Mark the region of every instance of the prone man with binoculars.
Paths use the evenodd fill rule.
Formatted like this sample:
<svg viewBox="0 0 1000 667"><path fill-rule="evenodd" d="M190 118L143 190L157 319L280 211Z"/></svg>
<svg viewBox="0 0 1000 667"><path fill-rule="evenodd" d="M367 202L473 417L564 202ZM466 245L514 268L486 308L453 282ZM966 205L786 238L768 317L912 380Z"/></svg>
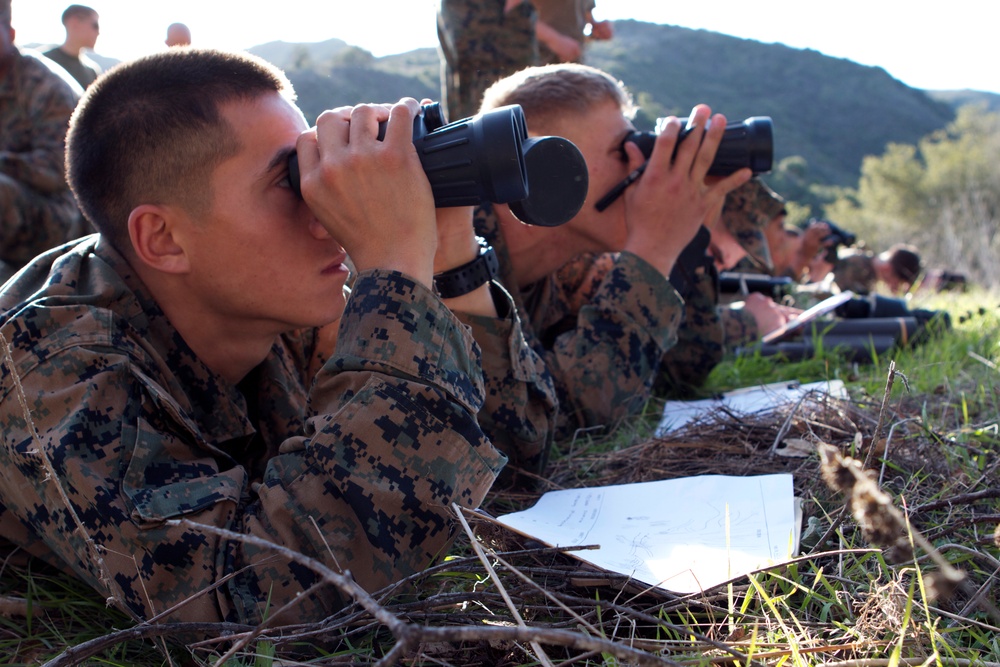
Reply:
<svg viewBox="0 0 1000 667"><path fill-rule="evenodd" d="M475 228L496 250L500 260L500 281L513 295L528 341L544 361L558 392L560 411L557 434L564 438L583 426L609 425L640 410L648 400L664 354L674 345L686 306L668 279L681 252L706 220L717 214L727 193L748 180L754 171L749 164L718 176L709 175L728 128L726 119L703 104L695 107L688 121L689 132L683 140L684 123L676 118L667 119L647 143L631 122L634 106L625 86L604 72L578 63L528 68L495 83L485 94L481 114L511 105L521 106L530 136L561 136L573 143L585 157L589 188L580 210L565 224L553 227L525 226L506 204L483 204L476 209Z"/></svg>
<svg viewBox="0 0 1000 667"><path fill-rule="evenodd" d="M639 132L630 124L631 102L621 85L602 72L579 64L534 68L500 81L492 88L479 115L446 124L437 105L427 104L414 124L413 141L439 207L478 203L476 228L498 255L497 268L475 272L483 280L493 271L512 294L534 350L544 358L560 395L560 436L578 427L609 423L640 408L648 396L656 361L676 340L683 305L666 279L690 236L720 203L725 193L753 174L771 169L772 135L770 118L753 118L727 125L721 115L710 120L708 107L697 107L685 129L676 118L658 133ZM537 471L545 452L527 456L524 448L513 455L512 466ZM472 316L460 315L474 330L483 324ZM606 264L600 253L624 251ZM643 173L651 165L659 169L652 177ZM294 187L296 170L294 159L291 172ZM589 274L590 284L578 282Z"/></svg>
<svg viewBox="0 0 1000 667"><path fill-rule="evenodd" d="M264 545L274 543L322 563L371 592L419 571L444 554L454 535L452 503L474 509L490 489L506 461L497 445L541 449L550 439L555 407L553 384L523 337L510 295L491 282L453 276L448 296L434 292L435 278L480 256L469 207L434 208L434 192L412 142L419 102L345 107L323 113L309 129L285 74L256 56L203 49L163 51L119 65L89 88L71 120L67 144L68 180L88 220L99 232L36 257L0 290L0 327L7 361L0 365L0 469L3 539L83 580L131 617L169 622L300 623L323 619L352 599L349 588L329 585ZM298 155L302 199L290 188L289 157ZM482 323L472 333L457 317L459 311ZM348 254L357 273L348 291Z"/></svg>

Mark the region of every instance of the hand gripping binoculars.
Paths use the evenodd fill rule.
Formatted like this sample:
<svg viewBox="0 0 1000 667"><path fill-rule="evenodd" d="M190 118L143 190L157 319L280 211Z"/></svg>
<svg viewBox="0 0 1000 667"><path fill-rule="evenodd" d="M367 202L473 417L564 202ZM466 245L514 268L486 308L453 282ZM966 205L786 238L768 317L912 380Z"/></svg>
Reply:
<svg viewBox="0 0 1000 667"><path fill-rule="evenodd" d="M440 104L435 102L423 106L419 115L414 119L413 142L432 190L436 207L472 206L484 203L505 203L519 220L531 225L557 226L569 221L580 211L588 191L588 175L586 163L578 148L565 138L553 136L528 137L523 111L518 104L502 107L448 124ZM297 155L289 159L289 180L294 191L301 197L300 178ZM384 139L385 122L380 124L378 139Z"/></svg>
<svg viewBox="0 0 1000 667"><path fill-rule="evenodd" d="M727 124L712 163L707 173L716 176L727 176L742 168L749 167L755 175L771 171L773 159L773 130L771 117L759 116ZM642 174L645 168L645 163L615 186L596 202L595 207L598 211L604 211L622 195L627 187L636 181ZM652 154L658 132L632 131L624 138L622 143L631 142L637 145L648 160ZM679 134L674 150L673 158L682 142L694 129L689 125Z"/></svg>

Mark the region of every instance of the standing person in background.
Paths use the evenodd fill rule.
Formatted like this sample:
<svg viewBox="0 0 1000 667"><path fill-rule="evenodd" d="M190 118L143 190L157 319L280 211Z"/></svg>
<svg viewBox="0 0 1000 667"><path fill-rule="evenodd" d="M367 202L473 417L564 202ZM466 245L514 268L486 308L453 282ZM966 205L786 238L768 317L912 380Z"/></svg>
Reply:
<svg viewBox="0 0 1000 667"><path fill-rule="evenodd" d="M495 81L537 62L538 50L535 33L536 15L530 0L441 0L437 18L437 26L442 64L442 100L446 107L449 122L474 115L478 111L484 91Z"/></svg>
<svg viewBox="0 0 1000 667"><path fill-rule="evenodd" d="M44 55L59 64L77 80L82 88L86 89L101 73L101 68L81 51L85 48L93 50L100 32L98 12L89 7L75 4L67 7L62 16L62 22L66 31L66 37L63 44L45 52Z"/></svg>
<svg viewBox="0 0 1000 667"><path fill-rule="evenodd" d="M165 43L168 47L181 46L187 46L191 44L191 33L189 28L183 23L173 23L168 26Z"/></svg>
<svg viewBox="0 0 1000 667"><path fill-rule="evenodd" d="M594 21L593 12L596 4L594 0L532 0L538 14L536 33L539 44L539 64L553 64L563 62L583 62L586 39L607 40L613 38L613 27L610 21ZM590 33L585 32L590 25Z"/></svg>
<svg viewBox="0 0 1000 667"><path fill-rule="evenodd" d="M80 235L82 220L64 175L64 146L69 119L82 91L69 76L53 63L35 54L21 53L14 43L15 32L11 25L11 0L0 0L0 282L4 282L35 255Z"/></svg>

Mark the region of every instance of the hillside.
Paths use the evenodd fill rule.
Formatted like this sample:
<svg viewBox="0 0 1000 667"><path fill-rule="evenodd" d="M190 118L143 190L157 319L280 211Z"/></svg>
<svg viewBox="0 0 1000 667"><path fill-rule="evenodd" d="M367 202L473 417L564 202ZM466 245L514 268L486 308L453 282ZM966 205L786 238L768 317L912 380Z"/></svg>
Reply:
<svg viewBox="0 0 1000 667"><path fill-rule="evenodd" d="M931 131L944 127L955 116L952 102L967 103L977 94L938 98L897 81L880 68L870 67L808 51L736 38L706 31L632 21L617 21L615 40L591 45L587 62L606 70L625 81L642 107L636 121L642 129L650 129L657 116L673 114L685 116L693 105L704 101L733 120L758 115L771 116L775 126L775 160L797 155L807 160L809 181L830 185L854 186L863 156L881 153L889 142L914 143ZM250 49L286 69L298 91L302 105L310 119L324 108L366 100L395 100L404 95L439 98L439 62L436 49L428 48L378 59L337 39L317 44L276 47L275 43Z"/></svg>
<svg viewBox="0 0 1000 667"><path fill-rule="evenodd" d="M703 101L733 120L762 115L773 117L776 161L792 155L803 155L809 166L810 180L837 185L855 185L862 157L880 153L888 142L916 143L924 135L947 124L953 117L953 108L890 77L884 70L777 44L766 44L705 31L630 21L616 22L616 39L605 43L595 43L588 53L588 61L624 80L650 117L674 114L685 117L693 105Z"/></svg>
<svg viewBox="0 0 1000 667"><path fill-rule="evenodd" d="M251 48L250 52L257 54L285 70L297 92L300 106L310 122L325 109L368 101L393 102L405 96L436 99L440 97L439 61L436 49L426 48L398 55L376 58L366 51L349 45L337 39L311 44L292 44L276 42Z"/></svg>
<svg viewBox="0 0 1000 667"><path fill-rule="evenodd" d="M695 103L706 102L732 120L764 114L774 120L776 162L791 156L802 156L808 165L805 181L824 185L855 186L863 157L882 153L888 143L912 143L953 120L955 109L966 104L985 104L990 110L1000 110L1000 95L970 91L920 91L891 78L882 68L864 66L816 52L736 38L712 32L628 20L616 22L616 39L591 44L587 61L610 72L627 83L641 107L636 123L642 129L651 129L657 116L675 114L684 117ZM436 47L379 58L338 38L304 45L272 41L249 50L284 68L297 90L301 107L311 122L324 109L366 101L394 101L403 96L440 99L440 65ZM106 67L112 61L97 57Z"/></svg>
<svg viewBox="0 0 1000 667"><path fill-rule="evenodd" d="M970 90L949 91L945 90L933 90L927 92L932 98L945 103L956 109L962 106L971 105L981 105L991 112L1000 112L1000 95L985 92Z"/></svg>

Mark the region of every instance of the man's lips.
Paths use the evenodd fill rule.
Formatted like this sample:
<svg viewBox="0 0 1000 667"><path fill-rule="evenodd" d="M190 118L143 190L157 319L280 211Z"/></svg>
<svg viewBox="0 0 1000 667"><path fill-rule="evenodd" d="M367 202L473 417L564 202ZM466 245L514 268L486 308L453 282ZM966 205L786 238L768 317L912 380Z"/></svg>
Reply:
<svg viewBox="0 0 1000 667"><path fill-rule="evenodd" d="M327 275L339 272L345 272L349 270L345 263L346 261L346 254L340 254L322 270L322 274Z"/></svg>

